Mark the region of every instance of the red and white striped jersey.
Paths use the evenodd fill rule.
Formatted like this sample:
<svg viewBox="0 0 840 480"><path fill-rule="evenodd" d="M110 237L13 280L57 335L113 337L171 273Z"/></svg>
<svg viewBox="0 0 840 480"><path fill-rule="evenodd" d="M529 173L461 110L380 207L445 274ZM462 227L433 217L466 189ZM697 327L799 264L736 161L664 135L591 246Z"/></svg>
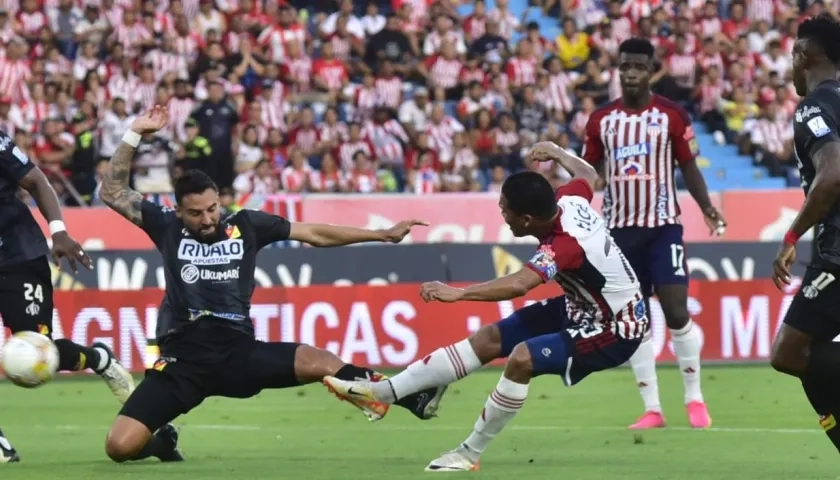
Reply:
<svg viewBox="0 0 840 480"><path fill-rule="evenodd" d="M456 58L448 60L441 56L433 56L426 59L426 67L429 73L428 81L431 86L446 89L454 88L458 85L460 73L464 65Z"/></svg>
<svg viewBox="0 0 840 480"><path fill-rule="evenodd" d="M465 44L463 37L460 33L452 30L446 31L443 35L436 30L430 33L425 37L422 50L424 56L431 56L439 54L444 41L448 41L452 43L455 49L456 53L460 55L465 54L467 50Z"/></svg>
<svg viewBox="0 0 840 480"><path fill-rule="evenodd" d="M662 225L679 223L680 210L674 178L675 161L681 164L693 161L698 153L698 147L688 115L682 107L659 95L652 95L651 103L640 111L625 108L619 99L595 110L587 123L583 154L583 158L597 167L603 162L606 181L603 205L603 212L609 228L638 227L654 228Z"/></svg>
<svg viewBox="0 0 840 480"><path fill-rule="evenodd" d="M759 118L753 125L750 131L750 139L753 144L761 147L770 152L780 155L785 151L785 143L793 138L793 126L790 121L780 120L772 120L765 118Z"/></svg>
<svg viewBox="0 0 840 480"><path fill-rule="evenodd" d="M410 192L420 195L427 194L433 194L440 191L441 182L441 178L439 174L434 168L428 167L423 167L411 173L411 177L412 179Z"/></svg>
<svg viewBox="0 0 840 480"><path fill-rule="evenodd" d="M16 20L20 26L21 32L26 35L35 35L44 27L49 27L49 22L47 16L39 10L29 13L20 10L16 15Z"/></svg>
<svg viewBox="0 0 840 480"><path fill-rule="evenodd" d="M546 106L550 109L557 110L561 110L567 113L571 112L574 107L570 93L570 89L577 77L567 73L562 72L558 74L550 75L548 79L548 84L543 94L546 100Z"/></svg>
<svg viewBox="0 0 840 480"><path fill-rule="evenodd" d="M364 170L352 169L348 176L348 184L352 192L359 193L369 193L376 192L379 188L379 182L375 171L371 170Z"/></svg>
<svg viewBox="0 0 840 480"><path fill-rule="evenodd" d="M326 173L321 170L312 170L309 175L310 190L317 192L339 192L345 189L347 185L347 178L344 172L337 170L327 173Z"/></svg>
<svg viewBox="0 0 840 480"><path fill-rule="evenodd" d="M300 56L295 58L286 58L281 66L281 70L286 77L292 79L292 84L289 89L298 93L306 92L310 90L312 74L312 61L310 57L306 56Z"/></svg>
<svg viewBox="0 0 840 480"><path fill-rule="evenodd" d="M287 128L286 119L286 113L288 109L288 103L281 99L278 101L277 99L267 100L263 97L260 97L259 102L261 106L261 117L260 121L262 125L285 132ZM277 91L279 87L275 87L275 91Z"/></svg>
<svg viewBox="0 0 840 480"><path fill-rule="evenodd" d="M340 144L337 149L337 157L340 168L348 171L354 168L355 165L353 157L358 151L362 151L370 159L375 159L375 149L372 143L367 140L360 140L362 141L354 142L348 141Z"/></svg>
<svg viewBox="0 0 840 480"><path fill-rule="evenodd" d="M169 126L170 134L175 138L181 141L185 141L187 137L184 128L185 123L196 106L195 100L191 98L179 98L173 95L168 102L168 110L170 115Z"/></svg>
<svg viewBox="0 0 840 480"><path fill-rule="evenodd" d="M474 15L470 15L464 20L463 25L464 34L470 42L474 41L480 37L483 36L486 30L486 17L479 18Z"/></svg>
<svg viewBox="0 0 840 480"><path fill-rule="evenodd" d="M488 12L487 17L489 20L498 22L499 26L499 35L505 39L510 40L514 32L518 30L521 24L519 17L508 10L503 11L497 8Z"/></svg>
<svg viewBox="0 0 840 480"><path fill-rule="evenodd" d="M331 126L325 122L318 125L318 129L320 141L323 142L335 144L345 141L349 136L349 129L346 123L340 121Z"/></svg>
<svg viewBox="0 0 840 480"><path fill-rule="evenodd" d="M376 96L375 106L385 106L396 109L401 105L403 92L403 81L401 77L395 75L390 77L377 77L374 82L374 89Z"/></svg>
<svg viewBox="0 0 840 480"><path fill-rule="evenodd" d="M634 23L638 23L643 17L650 17L655 10L663 6L665 0L655 0L651 1L647 0L625 0L621 8L622 15L629 17Z"/></svg>
<svg viewBox="0 0 840 480"><path fill-rule="evenodd" d="M614 35L620 42L627 39L632 37L633 31L633 25L630 19L623 16L618 18L611 18L610 21Z"/></svg>
<svg viewBox="0 0 840 480"><path fill-rule="evenodd" d="M58 110L56 106L44 101L30 101L23 104L22 109L24 120L27 124L32 126L33 132L38 132L40 128L41 123L47 119L55 117L58 115Z"/></svg>
<svg viewBox="0 0 840 480"><path fill-rule="evenodd" d="M698 23L697 28L702 38L712 37L716 35L722 31L722 23L719 17L712 18L702 18Z"/></svg>
<svg viewBox="0 0 840 480"><path fill-rule="evenodd" d="M697 60L692 54L686 54L676 53L667 58L667 64L670 74L678 85L685 88L692 88L696 85L695 81L697 66Z"/></svg>
<svg viewBox="0 0 840 480"><path fill-rule="evenodd" d="M409 138L402 126L397 120L392 119L380 124L371 121L366 123L362 130L363 137L370 140L375 149L375 156L384 164L397 164L401 165L404 161L404 155L403 144L408 144Z"/></svg>
<svg viewBox="0 0 840 480"><path fill-rule="evenodd" d="M118 43L123 44L126 56L135 57L139 52L140 44L153 38L152 35L143 24L138 22L133 25L126 25L122 23L116 26L112 38Z"/></svg>
<svg viewBox="0 0 840 480"><path fill-rule="evenodd" d="M3 57L0 61L0 90L3 96L10 96L14 102L22 102L28 98L28 90L26 83L31 77L32 73L28 62L24 59L12 60Z"/></svg>
<svg viewBox="0 0 840 480"><path fill-rule="evenodd" d="M774 18L776 10L777 2L776 0L749 0L746 6L747 18L752 22L764 20L768 22L770 25L774 25Z"/></svg>
<svg viewBox="0 0 840 480"><path fill-rule="evenodd" d="M532 85L536 83L537 63L534 58L529 58L513 57L507 62L506 71L511 86L518 88L527 85Z"/></svg>
<svg viewBox="0 0 840 480"><path fill-rule="evenodd" d="M127 77L120 72L110 78L106 87L110 98L121 98L126 101L128 108L133 106L134 93L136 90L136 86L138 83L138 78L131 72Z"/></svg>
<svg viewBox="0 0 840 480"><path fill-rule="evenodd" d="M564 290L568 318L574 323L590 325L593 335L608 332L625 339L639 339L646 333L649 324L640 290L640 284L628 261L610 236L606 221L590 206L594 193L591 186L584 180L574 179L557 190L556 197L560 213L556 218L553 230L543 238L539 238L540 246L534 255L525 266L538 274L544 282L555 280Z"/></svg>
<svg viewBox="0 0 840 480"><path fill-rule="evenodd" d="M341 90L346 82L349 80L347 69L343 62L336 59L328 60L320 58L313 61L312 72L313 76L321 81L329 90Z"/></svg>
<svg viewBox="0 0 840 480"><path fill-rule="evenodd" d="M192 32L184 36L175 36L175 52L184 58L189 62L191 62L197 59L200 52L204 45L204 40L196 33Z"/></svg>
<svg viewBox="0 0 840 480"><path fill-rule="evenodd" d="M312 169L307 163L302 169L297 169L290 165L283 169L280 176L281 183L283 190L293 193L304 191L308 177Z"/></svg>
<svg viewBox="0 0 840 480"><path fill-rule="evenodd" d="M700 86L700 100L698 108L701 113L705 113L716 109L725 89L725 83L720 80L713 82L703 82Z"/></svg>
<svg viewBox="0 0 840 480"><path fill-rule="evenodd" d="M189 79L188 70L187 59L183 56L176 53L165 52L159 49L154 49L145 55L143 62L151 64L154 72L155 78L158 81L162 80L164 76L171 72L176 73L178 78L185 79Z"/></svg>
<svg viewBox="0 0 840 480"><path fill-rule="evenodd" d="M306 32L300 24L293 24L288 29L277 25L268 27L261 32L257 40L258 44L269 49L267 55L269 60L274 63L280 63L286 58L286 43L292 41L299 41L302 50L307 37Z"/></svg>
<svg viewBox="0 0 840 480"><path fill-rule="evenodd" d="M293 146L299 149L306 151L314 149L318 144L320 140L318 131L313 125L308 127L298 127L294 128L288 133L287 140L288 145Z"/></svg>
<svg viewBox="0 0 840 480"><path fill-rule="evenodd" d="M463 125L455 119L449 116L444 116L440 123L436 123L429 121L426 125L425 132L429 137L429 147L437 152L442 163L450 163L454 155L454 145L453 138L455 134L465 130Z"/></svg>
<svg viewBox="0 0 840 480"><path fill-rule="evenodd" d="M143 112L151 110L155 105L157 98L157 83L153 82L146 82L138 81L135 85L135 90L132 99L135 105L138 105Z"/></svg>

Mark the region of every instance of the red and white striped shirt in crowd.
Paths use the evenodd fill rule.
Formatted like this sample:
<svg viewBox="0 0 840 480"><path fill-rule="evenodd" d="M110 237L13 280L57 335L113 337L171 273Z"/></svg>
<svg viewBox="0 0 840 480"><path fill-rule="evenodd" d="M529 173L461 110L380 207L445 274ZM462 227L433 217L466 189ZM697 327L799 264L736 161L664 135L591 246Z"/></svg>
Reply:
<svg viewBox="0 0 840 480"><path fill-rule="evenodd" d="M641 111L628 109L618 100L595 110L586 126L583 158L595 166L604 161L607 185L604 193L603 212L608 228L641 227L652 228L668 224L679 224L680 210L674 178L675 162L683 163L693 161L698 153L694 134L688 114L680 106L658 95L653 95L651 104Z"/></svg>
<svg viewBox="0 0 840 480"><path fill-rule="evenodd" d="M436 88L449 89L457 86L461 70L463 66L461 62L456 58L448 60L440 56L433 56L426 59L426 67L429 74L427 80L430 85Z"/></svg>
<svg viewBox="0 0 840 480"><path fill-rule="evenodd" d="M280 176L283 189L288 192L300 192L305 188L307 179L312 169L308 164L305 164L303 168L299 170L290 165L283 169Z"/></svg>
<svg viewBox="0 0 840 480"><path fill-rule="evenodd" d="M485 71L478 67L471 69L465 66L461 70L459 77L459 82L465 85L469 85L470 82L476 81L482 84L485 82L486 76Z"/></svg>
<svg viewBox="0 0 840 480"><path fill-rule="evenodd" d="M633 25L631 21L628 17L623 16L618 18L610 18L610 22L614 37L620 42L632 37L633 33Z"/></svg>
<svg viewBox="0 0 840 480"><path fill-rule="evenodd" d="M243 41L251 41L252 43L256 40L247 32L242 32L238 33L231 31L226 31L222 38L222 47L229 53L235 53L240 51L240 46Z"/></svg>
<svg viewBox="0 0 840 480"><path fill-rule="evenodd" d="M485 34L486 28L486 17L479 18L474 15L469 15L464 21L463 26L464 34L471 42L474 41Z"/></svg>
<svg viewBox="0 0 840 480"><path fill-rule="evenodd" d="M716 35L722 31L722 23L719 17L713 18L704 18L699 21L697 27L701 37L704 38L711 37Z"/></svg>
<svg viewBox="0 0 840 480"><path fill-rule="evenodd" d="M135 97L135 89L139 79L131 72L127 77L120 72L110 78L106 87L108 91L110 98L120 97L127 102L129 109L131 106L131 102Z"/></svg>
<svg viewBox="0 0 840 480"><path fill-rule="evenodd" d="M519 18L508 10L502 11L496 8L487 13L487 17L489 20L498 22L499 26L499 35L505 39L510 40L513 34L521 25Z"/></svg>
<svg viewBox="0 0 840 480"><path fill-rule="evenodd" d="M194 95L196 99L202 101L208 98L209 94L208 83L205 78L200 78L196 83L194 89ZM223 87L226 94L232 94L236 88L240 87L240 84L235 84L223 78L219 78L216 82L222 84Z"/></svg>
<svg viewBox="0 0 840 480"><path fill-rule="evenodd" d="M495 109L494 99L490 95L485 95L477 101L468 96L463 97L458 103L456 109L459 115L464 116L471 116L480 110L485 109L492 113Z"/></svg>
<svg viewBox="0 0 840 480"><path fill-rule="evenodd" d="M516 56L507 61L506 72L511 86L517 88L536 83L537 63L533 57L529 58L523 58Z"/></svg>
<svg viewBox="0 0 840 480"><path fill-rule="evenodd" d="M287 104L284 100L271 99L267 100L263 97L260 97L259 102L261 106L261 117L260 121L262 125L285 132L287 128L285 120L285 116L288 109ZM275 91L278 91L277 87L275 87Z"/></svg>
<svg viewBox="0 0 840 480"><path fill-rule="evenodd" d="M321 58L314 60L312 66L312 73L313 77L318 79L330 90L341 90L349 78L346 66L341 61L336 59L328 60Z"/></svg>
<svg viewBox="0 0 840 480"><path fill-rule="evenodd" d="M23 59L13 60L3 57L0 61L0 90L3 96L10 96L14 102L21 102L26 100L29 95L26 83L31 77L32 73L28 61Z"/></svg>
<svg viewBox="0 0 840 480"><path fill-rule="evenodd" d="M169 100L167 106L170 118L168 128L171 135L175 138L181 141L185 141L187 137L184 128L184 124L196 106L196 102L191 98L179 98L173 95Z"/></svg>
<svg viewBox="0 0 840 480"><path fill-rule="evenodd" d="M27 13L22 10L15 15L16 20L20 26L22 33L26 35L36 35L44 27L49 27L49 22L47 16L42 11L38 10L31 13Z"/></svg>
<svg viewBox="0 0 840 480"><path fill-rule="evenodd" d="M410 19L411 23L421 28L428 23L429 6L434 2L431 0L391 0L392 7L395 12L399 11L402 6L406 4L410 5L411 9Z"/></svg>
<svg viewBox="0 0 840 480"><path fill-rule="evenodd" d="M339 170L326 174L320 170L312 170L309 174L309 181L311 190L317 192L338 192L346 188L347 180L345 173Z"/></svg>
<svg viewBox="0 0 840 480"><path fill-rule="evenodd" d="M374 87L376 98L376 106L386 106L390 108L397 108L401 105L403 89L403 81L401 77L395 75L390 77L377 77L374 82Z"/></svg>
<svg viewBox="0 0 840 480"><path fill-rule="evenodd" d="M496 146L506 153L512 153L514 149L519 147L520 138L518 132L514 131L504 131L499 128L493 130L493 134Z"/></svg>
<svg viewBox="0 0 840 480"><path fill-rule="evenodd" d="M384 164L395 164L399 165L403 164L403 144L407 144L409 140L408 136L400 123L396 120L391 119L382 124L379 124L371 121L366 123L363 128L362 133L363 137L369 139L375 148L375 156Z"/></svg>
<svg viewBox="0 0 840 480"><path fill-rule="evenodd" d="M577 75L563 72L557 74L549 75L548 85L544 93L547 97L547 106L551 109L560 109L565 112L571 112L574 107L571 95L571 87L577 79Z"/></svg>
<svg viewBox="0 0 840 480"><path fill-rule="evenodd" d="M6 11L10 17L10 18L14 18L20 8L21 0L0 0L0 10Z"/></svg>
<svg viewBox="0 0 840 480"><path fill-rule="evenodd" d="M606 37L600 32L595 32L590 38L590 42L596 47L607 54L613 56L617 55L619 45L621 41L614 31L610 36ZM541 56L536 58L542 58Z"/></svg>
<svg viewBox="0 0 840 480"><path fill-rule="evenodd" d="M351 44L350 37L343 37L336 33L330 36L327 41L333 46L333 54L336 59L343 61L347 61L350 57L352 45Z"/></svg>
<svg viewBox="0 0 840 480"><path fill-rule="evenodd" d="M107 111L107 107L111 97L106 86L101 86L94 90L84 90L84 94L85 98L89 98L92 96L91 100L97 108L100 118Z"/></svg>
<svg viewBox="0 0 840 480"><path fill-rule="evenodd" d="M441 182L440 175L431 167L423 167L414 172L412 185L414 194L432 194L439 191Z"/></svg>
<svg viewBox="0 0 840 480"><path fill-rule="evenodd" d="M687 33L683 35L685 39L685 52L678 52L674 51L674 53L680 53L685 54L694 55L698 53L698 45L697 36L691 33ZM673 35L668 39L672 46L676 43L676 37L677 36Z"/></svg>
<svg viewBox="0 0 840 480"><path fill-rule="evenodd" d="M701 113L705 113L716 109L719 102L725 90L725 83L719 80L714 82L702 82L699 88L699 100L700 100L698 108Z"/></svg>
<svg viewBox="0 0 840 480"><path fill-rule="evenodd" d="M724 64L722 56L718 53L710 55L705 54L701 52L697 56L697 64L703 72L708 71L712 66L716 66L721 74L725 73L724 72Z"/></svg>
<svg viewBox="0 0 840 480"><path fill-rule="evenodd" d="M100 7L100 15L105 17L107 21L112 28L118 25L122 24L123 11L123 7L117 4L116 3L120 2L115 2L115 4L113 7L107 10Z"/></svg>
<svg viewBox="0 0 840 480"><path fill-rule="evenodd" d="M154 26L155 32L160 32L167 35L175 33L174 22L172 15L168 12L156 12L154 15Z"/></svg>
<svg viewBox="0 0 840 480"><path fill-rule="evenodd" d="M430 121L426 124L425 131L429 138L429 147L437 152L441 163L450 163L454 155L454 147L453 138L455 133L462 132L465 130L463 125L455 119L449 116L444 116L440 123L435 123Z"/></svg>
<svg viewBox="0 0 840 480"><path fill-rule="evenodd" d="M375 159L375 149L372 143L367 140L363 140L356 142L352 142L348 141L340 144L337 149L337 158L340 168L344 170L350 170L355 167L353 156L359 151L363 151L369 159Z"/></svg>
<svg viewBox="0 0 840 480"><path fill-rule="evenodd" d="M200 52L204 46L204 42L200 35L196 33L191 32L183 36L176 36L174 49L176 53L184 58L187 62L191 62L197 59Z"/></svg>
<svg viewBox="0 0 840 480"><path fill-rule="evenodd" d="M325 122L318 125L319 138L321 142L325 142L329 143L333 142L338 143L345 141L349 135L349 130L347 126L344 122L338 122L334 125L330 125Z"/></svg>
<svg viewBox="0 0 840 480"><path fill-rule="evenodd" d="M236 191L243 194L253 194L258 196L274 194L278 192L280 183L275 175L269 175L264 177L258 176L254 170L240 174L236 177L233 186Z"/></svg>
<svg viewBox="0 0 840 480"><path fill-rule="evenodd" d="M697 59L692 54L686 54L676 53L667 58L667 64L670 76L673 77L678 85L685 88L692 88L696 85L695 80L696 75Z"/></svg>
<svg viewBox="0 0 840 480"><path fill-rule="evenodd" d="M620 74L618 68L614 67L608 71L609 74L608 91L610 101L617 99L622 96L620 78Z"/></svg>
<svg viewBox="0 0 840 480"><path fill-rule="evenodd" d="M647 0L625 0L621 8L622 15L630 18L633 23L638 23L642 18L651 16L654 11L663 6L664 0L655 0L651 1Z"/></svg>
<svg viewBox="0 0 840 480"><path fill-rule="evenodd" d="M285 76L291 79L290 90L299 93L310 91L311 86L312 70L313 64L311 58L307 56L300 56L296 58L286 58L281 66L281 70Z"/></svg>
<svg viewBox="0 0 840 480"><path fill-rule="evenodd" d="M276 25L270 26L263 30L257 39L258 44L263 47L268 47L268 59L274 63L281 63L286 57L286 43L292 41L299 41L302 51L306 38L306 32L301 25L295 24L286 28Z"/></svg>
<svg viewBox="0 0 840 480"><path fill-rule="evenodd" d="M750 130L751 136L751 142L772 153L781 154L785 151L785 143L793 138L793 129L791 121L777 120L772 120L765 118L757 119Z"/></svg>
<svg viewBox="0 0 840 480"><path fill-rule="evenodd" d="M130 26L122 23L116 26L112 36L116 42L124 46L125 55L129 57L134 57L139 53L141 44L153 38L151 34L142 23L138 22Z"/></svg>
<svg viewBox="0 0 840 480"><path fill-rule="evenodd" d="M777 4L776 0L748 0L746 7L747 18L752 22L760 21L762 20L766 21L771 25L773 25Z"/></svg>
<svg viewBox="0 0 840 480"><path fill-rule="evenodd" d="M13 22L7 20L4 26L0 30L0 45L8 45L17 35L14 29Z"/></svg>
<svg viewBox="0 0 840 480"><path fill-rule="evenodd" d="M352 169L349 174L348 183L352 192L359 193L372 193L379 190L379 182L375 172L372 170L364 170Z"/></svg>
<svg viewBox="0 0 840 480"><path fill-rule="evenodd" d="M45 101L41 101L37 102L33 101L29 101L24 104L22 108L23 117L25 122L32 127L32 132L39 132L41 123L47 119L55 117L59 114L58 109L54 106Z"/></svg>
<svg viewBox="0 0 840 480"><path fill-rule="evenodd" d="M60 54L56 54L55 57L46 59L44 67L45 73L50 77L58 75L72 75L73 71L73 64L67 58Z"/></svg>
<svg viewBox="0 0 840 480"><path fill-rule="evenodd" d="M578 110L573 116L570 122L569 127L572 132L585 132L586 125L589 120L591 116L591 113L588 113L582 110Z"/></svg>
<svg viewBox="0 0 840 480"><path fill-rule="evenodd" d="M155 79L159 81L166 75L172 72L176 73L179 79L188 79L188 72L187 59L179 54L172 52L165 52L159 49L151 50L144 58L142 62L151 64L154 72Z"/></svg>
<svg viewBox="0 0 840 480"><path fill-rule="evenodd" d="M184 11L184 15L190 22L198 15L200 11L200 0L182 0L182 3ZM164 0L162 1L168 1Z"/></svg>
<svg viewBox="0 0 840 480"><path fill-rule="evenodd" d="M289 132L286 140L288 145L295 147L303 151L307 151L314 150L318 145L320 139L318 130L314 126L304 127L299 126L294 128Z"/></svg>
<svg viewBox="0 0 840 480"><path fill-rule="evenodd" d="M355 121L360 122L365 121L371 118L374 110L375 106L379 104L378 97L375 87L368 88L361 85L354 85L349 89L350 95L353 99L352 103L353 107L352 117Z"/></svg>
<svg viewBox="0 0 840 480"><path fill-rule="evenodd" d="M79 55L75 60L73 66L73 76L78 81L82 81L90 70L95 70L100 79L107 78L107 68L98 58L90 58Z"/></svg>
<svg viewBox="0 0 840 480"><path fill-rule="evenodd" d="M134 87L135 88L133 96L131 97L135 105L139 105L141 111L148 111L155 106L157 95L157 83L153 82L143 82L138 80ZM131 108L130 103L128 108Z"/></svg>
<svg viewBox="0 0 840 480"><path fill-rule="evenodd" d="M448 30L443 35L436 30L434 30L425 37L422 50L424 56L431 56L439 54L443 44L446 40L451 43L455 49L456 53L461 54L466 53L466 48L463 37L460 33L452 30Z"/></svg>

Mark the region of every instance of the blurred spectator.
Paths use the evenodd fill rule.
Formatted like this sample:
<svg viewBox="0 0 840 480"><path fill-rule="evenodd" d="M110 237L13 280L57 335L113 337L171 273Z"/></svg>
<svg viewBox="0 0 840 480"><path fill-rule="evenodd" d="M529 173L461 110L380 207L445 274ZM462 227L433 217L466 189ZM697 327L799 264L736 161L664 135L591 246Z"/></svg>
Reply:
<svg viewBox="0 0 840 480"><path fill-rule="evenodd" d="M233 153L233 131L239 119L237 111L225 98L224 86L220 81L209 83L208 92L208 98L198 106L189 116L198 123L200 135L208 140L212 149L212 161L208 162L207 172L221 188L232 185L234 168Z"/></svg>

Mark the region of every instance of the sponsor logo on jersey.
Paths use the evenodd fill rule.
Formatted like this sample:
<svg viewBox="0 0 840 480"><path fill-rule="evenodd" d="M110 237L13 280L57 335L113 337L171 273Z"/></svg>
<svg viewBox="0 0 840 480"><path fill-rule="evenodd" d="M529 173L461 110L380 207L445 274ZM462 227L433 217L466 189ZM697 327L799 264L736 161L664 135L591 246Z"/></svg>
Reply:
<svg viewBox="0 0 840 480"><path fill-rule="evenodd" d="M695 134L693 130L693 126L689 125L690 126L687 126L684 132L683 137L684 140L688 141L695 138Z"/></svg>
<svg viewBox="0 0 840 480"><path fill-rule="evenodd" d="M554 260L554 253L550 246L551 245L543 245L530 260L529 263L533 269L537 271L547 280L557 276L558 268L556 263Z"/></svg>
<svg viewBox="0 0 840 480"><path fill-rule="evenodd" d="M661 135L662 131L661 126L659 123L655 122L650 122L647 126L646 130L649 137L657 137Z"/></svg>
<svg viewBox="0 0 840 480"><path fill-rule="evenodd" d="M654 175L645 173L642 165L636 162L631 161L621 166L620 171L619 179L623 181L640 180L651 180L655 178Z"/></svg>
<svg viewBox="0 0 840 480"><path fill-rule="evenodd" d="M837 424L835 418L831 413L827 415L821 415L819 418L819 423L821 427L822 427L824 431L828 431L834 428Z"/></svg>
<svg viewBox="0 0 840 480"><path fill-rule="evenodd" d="M181 272L182 281L187 284L193 284L200 280L215 282L225 282L239 279L239 267L221 271L201 269L191 264L187 264L182 267Z"/></svg>
<svg viewBox="0 0 840 480"><path fill-rule="evenodd" d="M826 123L822 116L818 116L808 120L807 125L808 127L817 138L822 137L830 133L831 130Z"/></svg>
<svg viewBox="0 0 840 480"><path fill-rule="evenodd" d="M656 208L657 216L660 220L665 220L669 218L668 209L667 207L668 203L668 191L667 187L665 183L660 183L658 191Z"/></svg>
<svg viewBox="0 0 840 480"><path fill-rule="evenodd" d="M615 160L623 160L635 156L644 156L650 153L650 142L641 143L617 148L614 151L614 156Z"/></svg>
<svg viewBox="0 0 840 480"><path fill-rule="evenodd" d="M239 229L238 226L230 225L228 225L225 230L226 235L230 239L237 239L241 237L241 234Z"/></svg>
<svg viewBox="0 0 840 480"><path fill-rule="evenodd" d="M243 258L244 250L243 241L240 239L231 239L225 240L211 244L206 244L190 239L182 239L179 245L178 252L178 259L186 261L194 265L213 265L228 264L233 261L237 261Z"/></svg>
<svg viewBox="0 0 840 480"><path fill-rule="evenodd" d="M795 111L795 119L798 124L802 122L813 115L821 113L821 108L814 106L805 106Z"/></svg>

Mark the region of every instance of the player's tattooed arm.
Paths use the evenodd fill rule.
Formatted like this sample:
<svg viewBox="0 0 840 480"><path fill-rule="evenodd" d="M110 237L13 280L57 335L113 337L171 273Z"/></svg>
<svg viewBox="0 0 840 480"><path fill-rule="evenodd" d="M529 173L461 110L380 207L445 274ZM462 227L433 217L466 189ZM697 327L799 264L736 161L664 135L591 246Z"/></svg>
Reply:
<svg viewBox="0 0 840 480"><path fill-rule="evenodd" d="M803 207L792 224L791 230L800 237L827 215L840 196L840 141L830 141L819 148L812 157L816 173L814 180L810 188Z"/></svg>
<svg viewBox="0 0 840 480"><path fill-rule="evenodd" d="M125 142L121 142L112 158L104 175L99 192L100 199L109 207L136 225L140 226L142 222L141 205L143 198L141 194L129 188L129 181L131 166L136 149Z"/></svg>
<svg viewBox="0 0 840 480"><path fill-rule="evenodd" d="M454 302L459 301L498 301L509 300L523 296L531 290L544 283L540 275L530 268L523 268L517 272L494 280L461 288L452 287L440 282L427 282L421 285L421 297L426 301Z"/></svg>
<svg viewBox="0 0 840 480"><path fill-rule="evenodd" d="M344 226L324 224L304 223L293 223L290 230L289 239L303 242L316 247L331 247L370 242L381 242L400 243L410 232L413 227L420 226L428 226L427 222L417 220L401 221L388 229L379 229L375 230Z"/></svg>

